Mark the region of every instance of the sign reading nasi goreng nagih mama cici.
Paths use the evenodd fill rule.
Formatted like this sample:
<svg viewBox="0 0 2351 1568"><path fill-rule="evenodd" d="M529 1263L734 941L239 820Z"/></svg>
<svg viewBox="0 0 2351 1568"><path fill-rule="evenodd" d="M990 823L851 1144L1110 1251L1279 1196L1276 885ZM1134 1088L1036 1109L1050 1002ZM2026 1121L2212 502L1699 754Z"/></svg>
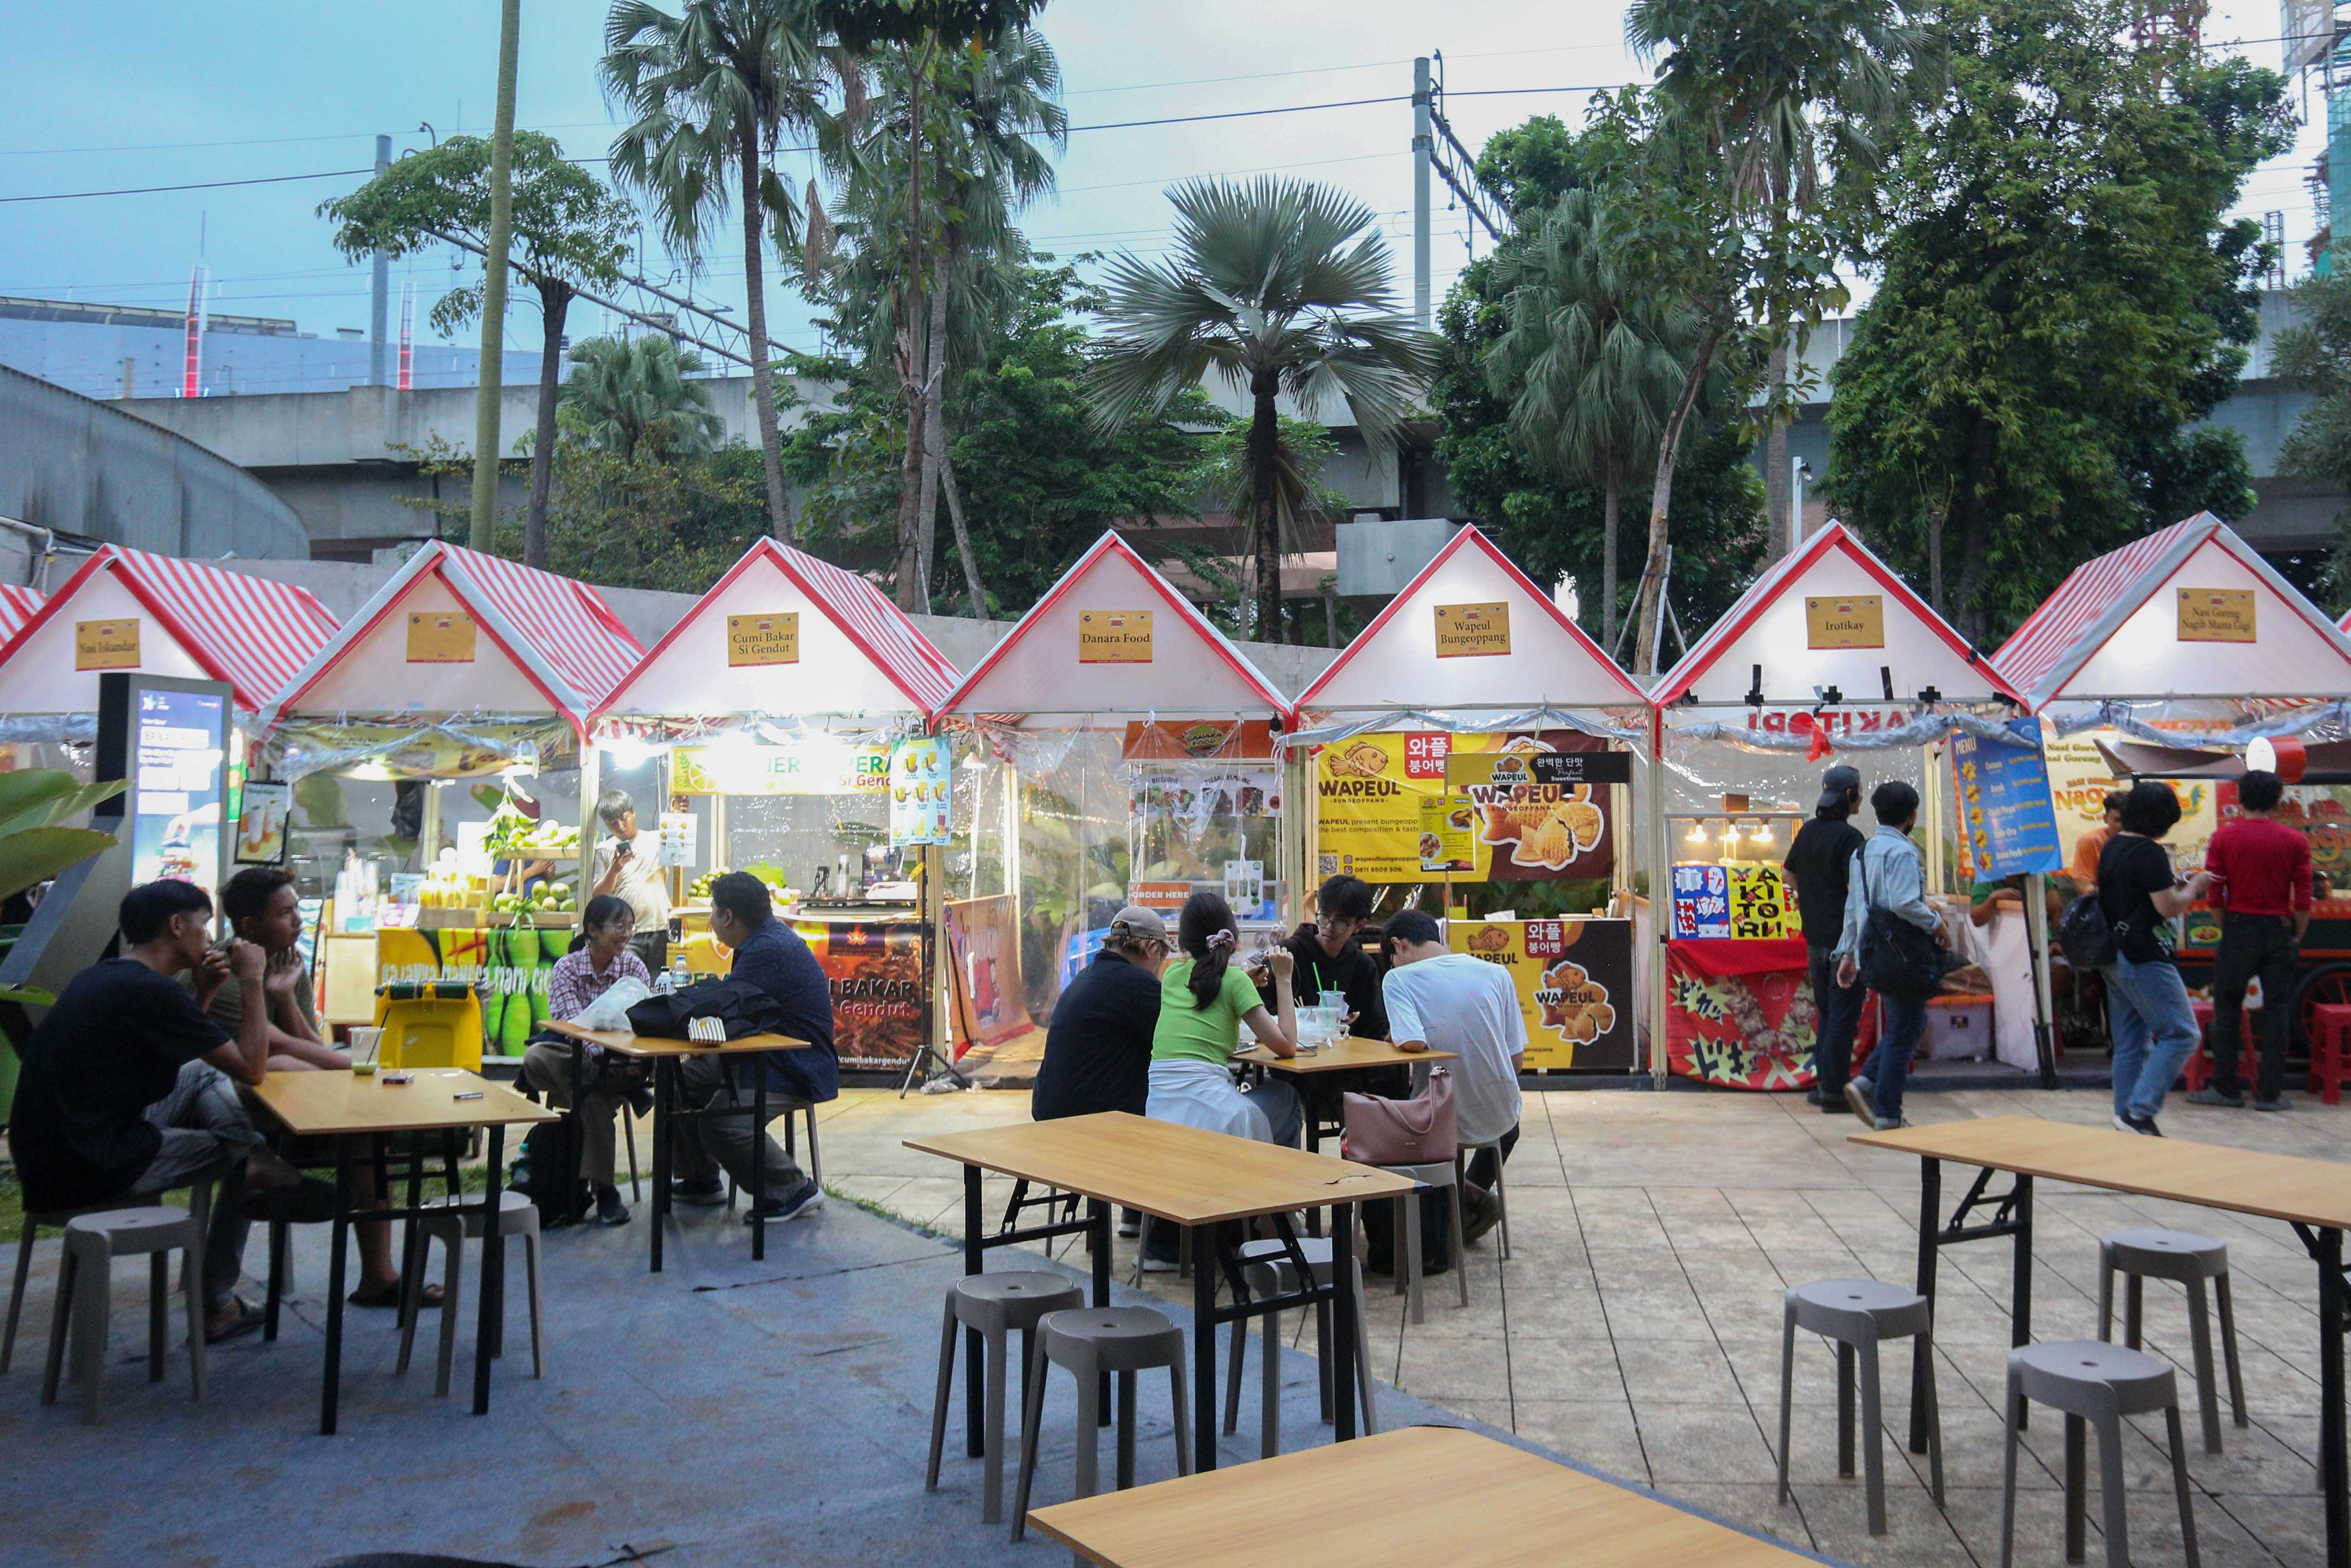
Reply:
<svg viewBox="0 0 2351 1568"><path fill-rule="evenodd" d="M2252 643L2257 641L2257 616L2255 596L2252 590L2194 588L2182 587L2176 590L2178 612L2177 640L2182 642Z"/></svg>
<svg viewBox="0 0 2351 1568"><path fill-rule="evenodd" d="M1151 664L1154 658L1153 633L1154 612L1146 610L1092 610L1079 612L1079 663L1083 664Z"/></svg>
<svg viewBox="0 0 2351 1568"><path fill-rule="evenodd" d="M1435 606L1435 653L1437 658L1508 655L1511 649L1509 603L1499 601Z"/></svg>
<svg viewBox="0 0 2351 1568"><path fill-rule="evenodd" d="M726 617L727 664L731 667L761 666L795 664L799 661L798 612L765 613L730 614Z"/></svg>

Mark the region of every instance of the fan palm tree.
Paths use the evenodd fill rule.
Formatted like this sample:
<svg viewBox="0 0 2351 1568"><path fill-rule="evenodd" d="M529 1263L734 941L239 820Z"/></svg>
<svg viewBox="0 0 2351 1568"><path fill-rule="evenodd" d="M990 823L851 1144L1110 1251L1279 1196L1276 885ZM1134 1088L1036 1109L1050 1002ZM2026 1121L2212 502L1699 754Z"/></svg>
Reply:
<svg viewBox="0 0 2351 1568"><path fill-rule="evenodd" d="M664 338L649 336L625 341L611 338L590 339L572 347L568 357L573 371L562 384L559 420L565 433L632 461L644 451L653 455L702 454L712 449L724 433L724 422L711 410L706 384L685 378L708 368L700 357Z"/></svg>
<svg viewBox="0 0 2351 1568"><path fill-rule="evenodd" d="M1633 276L1614 239L1603 198L1588 188L1566 192L1531 244L1498 255L1495 278L1508 329L1487 350L1483 366L1496 395L1509 402L1511 434L1539 466L1564 484L1597 486L1603 499L1602 591L1604 645L1614 647L1619 610L1617 549L1620 494L1625 479L1651 461L1687 372L1696 330L1690 316Z"/></svg>
<svg viewBox="0 0 2351 1568"><path fill-rule="evenodd" d="M1256 635L1279 636L1280 542L1312 486L1280 435L1276 400L1287 392L1303 416L1315 419L1335 394L1347 404L1367 445L1375 447L1394 435L1437 367L1437 340L1395 308L1390 256L1370 208L1339 190L1309 183L1260 177L1244 185L1214 179L1189 182L1167 193L1178 216L1172 253L1156 264L1123 252L1108 265L1104 342L1089 373L1088 387L1099 425L1113 432L1139 412L1159 413L1212 369L1250 397L1251 414L1238 488L1255 569Z"/></svg>
<svg viewBox="0 0 2351 1568"><path fill-rule="evenodd" d="M822 103L823 37L806 0L687 0L676 16L650 0L617 0L608 16L601 72L608 93L634 117L611 144L614 178L651 198L667 242L683 254L698 257L731 208L739 215L746 273L747 331L772 532L789 533L766 318L764 248L768 230L787 244L800 225L799 204L771 162L785 130L812 128Z"/></svg>

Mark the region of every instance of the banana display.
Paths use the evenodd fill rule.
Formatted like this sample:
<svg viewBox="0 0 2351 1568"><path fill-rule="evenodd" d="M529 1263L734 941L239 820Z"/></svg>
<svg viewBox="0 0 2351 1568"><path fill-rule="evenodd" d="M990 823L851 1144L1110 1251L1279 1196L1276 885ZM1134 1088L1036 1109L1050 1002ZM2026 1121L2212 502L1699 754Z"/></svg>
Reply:
<svg viewBox="0 0 2351 1568"><path fill-rule="evenodd" d="M569 946L570 932L559 929L539 930L528 926L481 932L485 950L481 979L483 1033L486 1049L508 1056L522 1056L532 1030L549 1019L549 984L554 961Z"/></svg>

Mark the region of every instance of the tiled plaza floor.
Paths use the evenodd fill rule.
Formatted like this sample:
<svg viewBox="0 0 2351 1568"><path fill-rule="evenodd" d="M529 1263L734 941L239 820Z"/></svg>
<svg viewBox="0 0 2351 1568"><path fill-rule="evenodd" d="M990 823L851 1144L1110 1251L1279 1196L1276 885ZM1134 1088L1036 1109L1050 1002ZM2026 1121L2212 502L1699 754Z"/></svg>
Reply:
<svg viewBox="0 0 2351 1568"><path fill-rule="evenodd" d="M2011 1243L1988 1241L1943 1253L1936 1360L1946 1431L1947 1508L1932 1504L1923 1458L1902 1447L1909 1398L1907 1347L1887 1347L1889 1534L1867 1536L1860 1482L1836 1478L1833 1353L1819 1340L1799 1338L1791 1503L1774 1498L1781 1310L1785 1289L1806 1281L1862 1275L1908 1282L1916 1267L1917 1162L1844 1144L1855 1124L1782 1096L1667 1092L1532 1092L1508 1177L1514 1258L1500 1261L1499 1232L1470 1249L1468 1307L1450 1276L1428 1283L1426 1323L1411 1326L1385 1279L1374 1279L1374 1352L1382 1374L1407 1392L1821 1552L1876 1566L1998 1562L2001 1444L1999 1396L2010 1333ZM2197 1436L2184 1299L2176 1286L2148 1284L2148 1348L2179 1364L2199 1538L2208 1564L2318 1564L2323 1534L2315 1479L2317 1395L2316 1273L2287 1226L2043 1182L2036 1210L2033 1329L2036 1339L2095 1336L2096 1238L2124 1226L2160 1224L2224 1238L2230 1246L2252 1428L2225 1426L2225 1454L2205 1455ZM960 1182L941 1162L901 1146L907 1135L1025 1119L1025 1092L911 1096L852 1090L828 1112L822 1129L827 1185L837 1192L951 1235L961 1228ZM2189 1107L2175 1096L2163 1122L2172 1136L2342 1160L2351 1156L2351 1111L2303 1099L2283 1117ZM2133 1553L2140 1564L2183 1561L2160 1417L2139 1421L2126 1459ZM2032 1422L2022 1467L2018 1563L2060 1564L2061 1424L2044 1411ZM2012 1113L2106 1125L2104 1092L1982 1091L1912 1096L1914 1122ZM1144 1284L1188 1303L1189 1283L1154 1274ZM2101 1555L2093 1456L2090 1553Z"/></svg>

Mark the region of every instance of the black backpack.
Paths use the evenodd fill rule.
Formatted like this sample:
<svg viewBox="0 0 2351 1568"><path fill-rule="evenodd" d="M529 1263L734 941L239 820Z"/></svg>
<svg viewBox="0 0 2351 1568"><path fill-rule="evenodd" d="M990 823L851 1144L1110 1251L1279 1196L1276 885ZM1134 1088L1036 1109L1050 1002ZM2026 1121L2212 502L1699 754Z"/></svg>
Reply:
<svg viewBox="0 0 2351 1568"><path fill-rule="evenodd" d="M579 1176L580 1147L575 1117L569 1113L557 1121L536 1125L525 1137L521 1161L523 1167L517 1187L537 1206L542 1228L577 1219L586 1212L592 1199Z"/></svg>
<svg viewBox="0 0 2351 1568"><path fill-rule="evenodd" d="M782 1009L770 995L749 980L728 977L709 979L672 994L654 994L631 1007L627 1014L632 1031L642 1036L670 1039L689 1039L688 1020L697 1018L716 1018L723 1022L728 1040L755 1034L781 1032Z"/></svg>
<svg viewBox="0 0 2351 1568"><path fill-rule="evenodd" d="M2067 958L2077 969L2102 968L2116 962L2122 936L2109 922L2098 894L2089 894L2077 896L2061 913L2057 927L2057 939Z"/></svg>

